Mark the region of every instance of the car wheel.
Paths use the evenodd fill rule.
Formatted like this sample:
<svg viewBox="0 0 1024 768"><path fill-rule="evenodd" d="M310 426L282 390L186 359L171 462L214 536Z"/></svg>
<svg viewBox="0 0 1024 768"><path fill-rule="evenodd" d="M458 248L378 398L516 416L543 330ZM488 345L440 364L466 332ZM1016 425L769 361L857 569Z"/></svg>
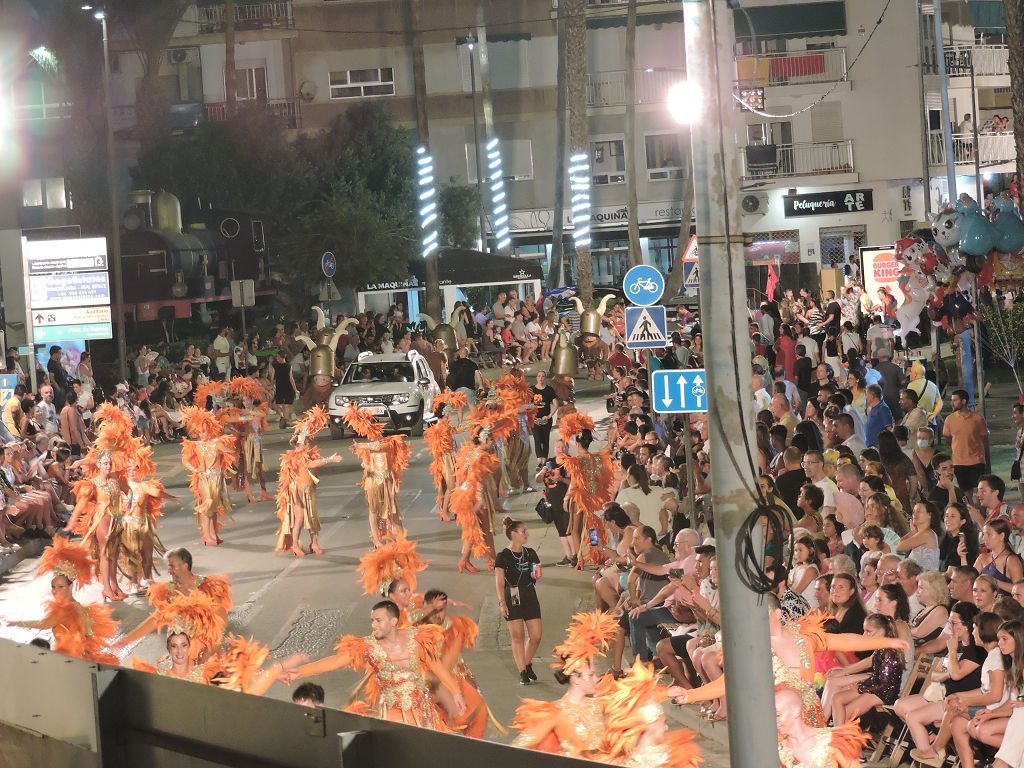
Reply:
<svg viewBox="0 0 1024 768"><path fill-rule="evenodd" d="M424 425L423 418L424 412L422 404L417 414L417 418L414 424L410 428L410 436L417 437L422 436L424 431Z"/></svg>
<svg viewBox="0 0 1024 768"><path fill-rule="evenodd" d="M341 424L337 424L332 421L329 424L331 438L334 440L339 440L345 438L345 433L344 428Z"/></svg>

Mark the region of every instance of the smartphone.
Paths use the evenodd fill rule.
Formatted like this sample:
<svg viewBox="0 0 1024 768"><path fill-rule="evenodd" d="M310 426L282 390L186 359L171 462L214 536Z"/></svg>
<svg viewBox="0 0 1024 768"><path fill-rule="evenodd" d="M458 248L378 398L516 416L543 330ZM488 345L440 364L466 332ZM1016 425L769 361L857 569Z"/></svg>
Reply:
<svg viewBox="0 0 1024 768"><path fill-rule="evenodd" d="M589 539L591 547L597 547L599 544L598 534L596 529L589 529Z"/></svg>
<svg viewBox="0 0 1024 768"><path fill-rule="evenodd" d="M669 575L671 578L678 579L682 578L684 575L684 571L681 569L669 569Z"/></svg>

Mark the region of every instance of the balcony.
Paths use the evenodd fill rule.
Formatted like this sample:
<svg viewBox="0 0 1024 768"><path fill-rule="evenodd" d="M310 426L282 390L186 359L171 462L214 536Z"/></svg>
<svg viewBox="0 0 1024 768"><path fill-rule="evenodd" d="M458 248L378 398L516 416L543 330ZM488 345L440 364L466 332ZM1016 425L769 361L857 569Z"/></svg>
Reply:
<svg viewBox="0 0 1024 768"><path fill-rule="evenodd" d="M1008 163L1014 163L1016 158L1014 136L1012 132L984 133L978 135L978 163L983 168ZM952 134L955 166L966 166L973 167L975 163L974 140L973 134ZM933 133L928 136L929 164L937 166L944 166L946 162L946 154L942 133Z"/></svg>
<svg viewBox="0 0 1024 768"><path fill-rule="evenodd" d="M743 176L745 180L801 177L851 173L854 171L852 140L847 139L833 142L811 142L803 143L747 146L742 154L744 167Z"/></svg>
<svg viewBox="0 0 1024 768"><path fill-rule="evenodd" d="M287 128L294 129L300 127L300 112L298 99L269 99L267 100L241 100L237 102L237 109L241 111L248 109L261 108L283 120ZM206 108L207 118L212 122L223 122L227 120L227 107L225 103L207 103Z"/></svg>
<svg viewBox="0 0 1024 768"><path fill-rule="evenodd" d="M625 81L627 74L625 70L588 73L587 86L587 105L593 107L622 106L626 104ZM685 79L685 71L681 69L645 69L634 71L637 104L662 103L666 101L667 92L671 86Z"/></svg>
<svg viewBox="0 0 1024 768"><path fill-rule="evenodd" d="M970 77L972 65L975 77L995 77L1008 76L1008 47L1004 45L971 45L947 43L945 50L946 67L949 77ZM937 74L935 47L930 46L925 49L925 71L931 74Z"/></svg>
<svg viewBox="0 0 1024 768"><path fill-rule="evenodd" d="M294 20L291 0L276 0L272 2L236 2L234 9L235 29L240 31L273 28L289 28L294 26ZM225 22L224 5L201 5L194 8L199 34L223 33Z"/></svg>
<svg viewBox="0 0 1024 768"><path fill-rule="evenodd" d="M817 50L788 52L743 56L736 56L737 85L741 88L753 88L775 86L787 86L837 82L845 79L847 71L846 48L830 48Z"/></svg>

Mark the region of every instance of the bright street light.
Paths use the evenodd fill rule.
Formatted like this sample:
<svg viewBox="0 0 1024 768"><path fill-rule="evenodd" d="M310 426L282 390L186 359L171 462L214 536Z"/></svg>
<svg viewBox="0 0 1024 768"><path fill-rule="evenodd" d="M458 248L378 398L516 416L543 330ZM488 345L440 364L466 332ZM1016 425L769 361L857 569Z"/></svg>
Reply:
<svg viewBox="0 0 1024 768"><path fill-rule="evenodd" d="M667 93L667 102L669 113L677 123L688 125L695 123L702 116L704 109L704 102L703 95L698 85L687 80L676 83L670 87Z"/></svg>

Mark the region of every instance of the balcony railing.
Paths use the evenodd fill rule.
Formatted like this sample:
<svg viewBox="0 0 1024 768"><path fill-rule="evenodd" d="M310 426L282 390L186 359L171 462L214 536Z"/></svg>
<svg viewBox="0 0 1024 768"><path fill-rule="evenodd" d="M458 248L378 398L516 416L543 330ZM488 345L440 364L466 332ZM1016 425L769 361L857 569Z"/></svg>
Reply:
<svg viewBox="0 0 1024 768"><path fill-rule="evenodd" d="M240 100L236 102L238 110L259 107L282 119L285 123L286 127L294 129L300 127L300 116L299 101L295 99L271 99L263 101ZM207 118L213 122L222 122L227 120L227 108L225 103L210 103L206 105Z"/></svg>
<svg viewBox="0 0 1024 768"><path fill-rule="evenodd" d="M736 56L737 83L742 88L795 85L836 82L843 80L847 74L846 48L830 48L824 49L741 56Z"/></svg>
<svg viewBox="0 0 1024 768"><path fill-rule="evenodd" d="M234 9L235 29L240 30L292 27L294 23L291 0L276 0L271 2L248 3L236 2ZM223 32L225 21L224 5L220 5L196 6L198 26L201 33Z"/></svg>
<svg viewBox="0 0 1024 768"><path fill-rule="evenodd" d="M15 119L27 121L37 121L70 118L72 106L70 102L52 103L16 104L12 106L12 113Z"/></svg>
<svg viewBox="0 0 1024 768"><path fill-rule="evenodd" d="M617 70L592 73L588 74L587 85L587 106L621 106L626 104L625 81L627 74L626 70ZM637 104L644 104L665 102L670 87L685 78L685 72L680 69L646 69L634 71Z"/></svg>
<svg viewBox="0 0 1024 768"><path fill-rule="evenodd" d="M1008 47L1004 45L977 45L947 44L945 48L946 69L949 77L963 77L970 76L972 64L975 76L1008 76ZM925 48L925 70L932 74L937 74L936 53L933 45Z"/></svg>
<svg viewBox="0 0 1024 768"><path fill-rule="evenodd" d="M744 168L744 179L782 178L834 174L854 172L852 140L846 139L833 142L815 142L788 144L752 145L745 147L743 154Z"/></svg>
<svg viewBox="0 0 1024 768"><path fill-rule="evenodd" d="M982 168L1014 161L1016 156L1015 149L1014 136L1012 132L984 133L978 135L978 146L976 147L973 134L953 134L954 163L958 166L973 166L975 162L975 152L977 148L977 161ZM941 166L946 164L946 153L942 133L931 133L929 137L929 164Z"/></svg>

